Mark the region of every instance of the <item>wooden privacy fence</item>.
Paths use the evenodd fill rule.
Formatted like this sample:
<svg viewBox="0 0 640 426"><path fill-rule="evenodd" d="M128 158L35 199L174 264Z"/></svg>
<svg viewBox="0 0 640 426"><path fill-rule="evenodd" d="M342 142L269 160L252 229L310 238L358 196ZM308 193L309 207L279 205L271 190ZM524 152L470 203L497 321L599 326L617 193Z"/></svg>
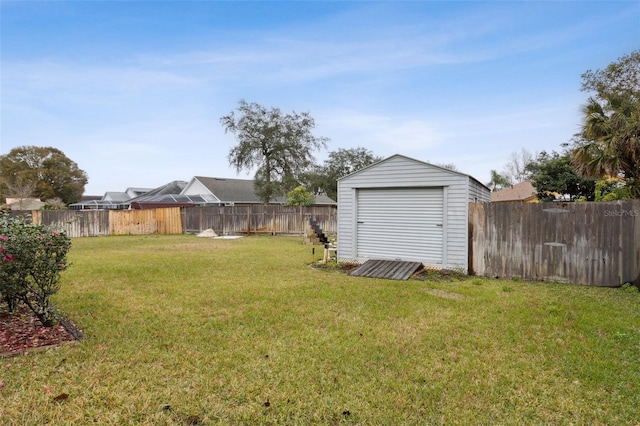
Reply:
<svg viewBox="0 0 640 426"><path fill-rule="evenodd" d="M102 236L110 234L109 221L109 212L105 210L89 210L85 211L65 210L40 210L29 212L34 223L54 226L65 230L68 236L73 237Z"/></svg>
<svg viewBox="0 0 640 426"><path fill-rule="evenodd" d="M306 229L307 218L312 216L326 234L335 234L337 230L337 211L335 207L327 206L289 206L267 205L256 205L254 206L237 206L186 208L182 210L182 219L184 232L197 232L207 229L212 229L220 235L239 233L248 234L266 233L271 234L303 234Z"/></svg>
<svg viewBox="0 0 640 426"><path fill-rule="evenodd" d="M495 277L517 277L530 280L551 280L585 285L615 287L629 282L640 286L640 199L606 203L471 203L469 222L470 238L469 271L477 275Z"/></svg>
<svg viewBox="0 0 640 426"><path fill-rule="evenodd" d="M195 233L211 228L220 235L237 234L294 234L301 235L306 232L307 218L312 217L319 223L326 235L335 234L337 229L337 211L335 207L307 207L258 205L252 206L201 207L179 207L137 210L52 210L13 212L13 216L20 214L31 214L33 222L57 227L65 230L71 238L82 237L112 235L172 234Z"/></svg>
<svg viewBox="0 0 640 426"><path fill-rule="evenodd" d="M167 208L143 210L53 210L49 211L45 210L34 211L30 212L34 223L49 225L64 229L69 237L79 237L113 235L162 234L182 234L182 226L180 208L175 208Z"/></svg>
<svg viewBox="0 0 640 426"><path fill-rule="evenodd" d="M181 218L181 207L174 207L172 208L165 208L138 210L113 210L109 211L109 226L111 235L171 234L181 234L183 230Z"/></svg>

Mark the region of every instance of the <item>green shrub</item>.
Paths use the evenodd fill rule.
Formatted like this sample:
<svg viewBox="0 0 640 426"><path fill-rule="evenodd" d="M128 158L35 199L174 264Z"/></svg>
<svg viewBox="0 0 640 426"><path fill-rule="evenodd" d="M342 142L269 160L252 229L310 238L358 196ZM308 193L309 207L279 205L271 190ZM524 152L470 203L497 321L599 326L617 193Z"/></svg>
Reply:
<svg viewBox="0 0 640 426"><path fill-rule="evenodd" d="M43 325L51 327L54 323L54 310L49 299L60 289L60 272L68 268L66 257L71 245L71 241L64 232L57 231L44 226L30 223L26 217L10 218L4 214L0 219L0 298L6 302L10 311L15 310L17 303L22 302L31 309Z"/></svg>

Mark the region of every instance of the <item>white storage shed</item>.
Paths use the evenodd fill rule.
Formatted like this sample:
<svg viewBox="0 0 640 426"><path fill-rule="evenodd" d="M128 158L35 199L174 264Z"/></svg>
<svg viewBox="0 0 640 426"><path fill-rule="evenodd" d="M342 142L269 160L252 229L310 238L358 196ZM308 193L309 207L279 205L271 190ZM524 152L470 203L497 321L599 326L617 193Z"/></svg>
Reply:
<svg viewBox="0 0 640 426"><path fill-rule="evenodd" d="M471 176L397 154L338 180L338 235L337 250L338 260L363 262L370 259L416 261L422 262L425 266L468 271L468 216L469 202L490 202L490 189Z"/></svg>

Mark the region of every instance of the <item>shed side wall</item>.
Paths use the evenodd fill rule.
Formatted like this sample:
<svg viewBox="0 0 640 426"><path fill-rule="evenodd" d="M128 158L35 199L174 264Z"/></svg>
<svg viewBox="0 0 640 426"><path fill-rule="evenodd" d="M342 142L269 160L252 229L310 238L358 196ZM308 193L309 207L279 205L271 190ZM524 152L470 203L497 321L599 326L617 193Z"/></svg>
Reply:
<svg viewBox="0 0 640 426"><path fill-rule="evenodd" d="M474 179L469 178L469 202L491 202L491 194L488 188L487 188L479 182Z"/></svg>

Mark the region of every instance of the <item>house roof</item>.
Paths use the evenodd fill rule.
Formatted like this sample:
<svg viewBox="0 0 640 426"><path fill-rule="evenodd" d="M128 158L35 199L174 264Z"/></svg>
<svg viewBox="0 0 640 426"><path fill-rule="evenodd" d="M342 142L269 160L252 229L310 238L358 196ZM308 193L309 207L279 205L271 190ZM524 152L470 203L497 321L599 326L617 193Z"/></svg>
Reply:
<svg viewBox="0 0 640 426"><path fill-rule="evenodd" d="M320 205L337 205L336 201L332 199L325 194L320 194L315 196L315 204Z"/></svg>
<svg viewBox="0 0 640 426"><path fill-rule="evenodd" d="M85 201L100 200L102 199L102 196L98 195L85 195L83 194L81 198L81 201Z"/></svg>
<svg viewBox="0 0 640 426"><path fill-rule="evenodd" d="M187 182L183 181L176 180L168 183L157 188L152 189L145 192L145 193L131 199L128 201L143 201L166 195L176 195L181 193L181 192L187 184Z"/></svg>
<svg viewBox="0 0 640 426"><path fill-rule="evenodd" d="M190 195L168 194L141 199L131 200L129 204L132 209L142 209L166 207L180 207L201 206L212 205L211 201L200 195Z"/></svg>
<svg viewBox="0 0 640 426"><path fill-rule="evenodd" d="M245 179L221 178L211 177L195 176L194 179L198 180L213 195L223 203L261 203L260 198L255 194L254 181ZM315 204L336 204L334 200L323 194L315 196ZM273 199L273 203L285 204L287 201L287 197L280 196Z"/></svg>
<svg viewBox="0 0 640 426"><path fill-rule="evenodd" d="M109 192L106 192L102 199L105 201L112 201L116 203L120 202L124 202L130 199L131 197L130 195L125 192L107 191Z"/></svg>
<svg viewBox="0 0 640 426"><path fill-rule="evenodd" d="M195 176L194 179L198 180L213 195L218 198L221 202L234 203L260 203L261 201L254 191L254 180L237 179Z"/></svg>
<svg viewBox="0 0 640 426"><path fill-rule="evenodd" d="M128 187L125 192L130 193L130 192L137 193L141 195L144 193L146 193L155 189L155 188L134 187L133 187Z"/></svg>
<svg viewBox="0 0 640 426"><path fill-rule="evenodd" d="M254 192L254 181L241 179L217 178L197 176L192 179L198 181L210 192L202 194L183 194L183 190L189 185L184 181L173 181L160 187L150 190L142 195L130 199L126 193L116 192L107 192L102 200L91 200L69 205L73 209L115 209L144 208L167 206L217 205L221 203L237 204L260 204L261 200ZM324 195L317 195L315 199L315 204L322 205L336 205L335 201ZM287 197L278 197L271 201L278 204L283 204L287 203Z"/></svg>
<svg viewBox="0 0 640 426"><path fill-rule="evenodd" d="M149 208L156 207L205 205L209 202L200 196L190 196L180 195L183 189L187 186L187 182L176 180L142 194L127 201L127 204L134 208L140 208L144 207Z"/></svg>
<svg viewBox="0 0 640 426"><path fill-rule="evenodd" d="M499 191L491 192L491 202L527 202L536 199L536 194L537 192L530 181L525 181L506 188Z"/></svg>

